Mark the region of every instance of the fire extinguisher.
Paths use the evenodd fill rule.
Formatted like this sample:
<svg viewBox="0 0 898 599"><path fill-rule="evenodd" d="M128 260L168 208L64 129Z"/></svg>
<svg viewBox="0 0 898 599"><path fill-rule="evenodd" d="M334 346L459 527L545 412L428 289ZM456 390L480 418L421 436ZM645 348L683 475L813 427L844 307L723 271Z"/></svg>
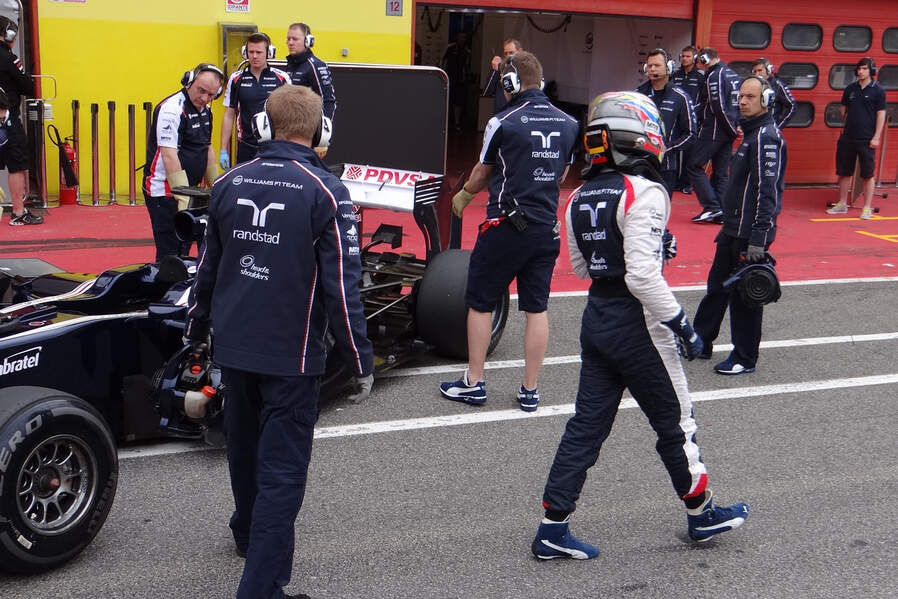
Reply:
<svg viewBox="0 0 898 599"><path fill-rule="evenodd" d="M50 124L48 128L48 134L52 143L59 149L60 176L59 181L59 201L60 205L73 205L77 203L79 193L78 184L78 180L75 171L77 163L77 157L74 148L68 141L74 141L74 137L68 137L62 140L59 132L55 125Z"/></svg>

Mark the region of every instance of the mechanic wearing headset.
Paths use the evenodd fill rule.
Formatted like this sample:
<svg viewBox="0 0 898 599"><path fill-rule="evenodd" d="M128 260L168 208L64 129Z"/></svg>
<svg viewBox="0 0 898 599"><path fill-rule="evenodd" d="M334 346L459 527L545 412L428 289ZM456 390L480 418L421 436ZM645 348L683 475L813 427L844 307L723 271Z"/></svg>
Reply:
<svg viewBox="0 0 898 599"><path fill-rule="evenodd" d="M286 40L289 53L287 60L287 72L293 84L309 87L323 99L323 113L326 118L323 125L327 129L331 130L336 109L336 98L330 70L326 63L314 55L311 49L314 45L315 39L311 32L310 28L307 24L298 22L289 25ZM322 159L328 150L319 146L316 151Z"/></svg>
<svg viewBox="0 0 898 599"><path fill-rule="evenodd" d="M509 98L508 107L490 119L486 127L481 155L468 180L452 200L452 212L459 217L476 194L489 185L486 221L481 224L471 258L466 291L469 368L460 380L440 384L441 394L447 399L478 405L485 403L484 363L491 336L491 313L513 279L517 280L520 310L526 313L524 340L525 374L516 398L523 411L535 411L538 405L537 379L548 342L547 308L551 277L560 246L559 224L556 217L560 186L572 161L579 125L576 120L553 106L541 90L542 66L533 54L522 50L505 59L502 69L503 89Z"/></svg>
<svg viewBox="0 0 898 599"><path fill-rule="evenodd" d="M185 72L181 80L182 89L161 101L155 108L147 142L146 162L143 171L143 191L153 230L157 261L167 255L178 255L180 246L174 227L174 216L178 210L187 207L188 197L172 194L171 187L199 185L203 180L210 186L218 174L214 151L211 144L213 118L209 103L221 94L225 75L216 65L201 62L193 70Z"/></svg>
<svg viewBox="0 0 898 599"><path fill-rule="evenodd" d="M669 83L671 62L665 50L660 47L649 52L646 59L645 70L649 80L638 87L637 91L651 98L660 113L664 128L663 133L665 149L660 172L669 196L678 188L678 182L683 166L684 151L692 144L696 131L694 107L687 93L675 85Z"/></svg>
<svg viewBox="0 0 898 599"><path fill-rule="evenodd" d="M521 43L517 39L509 38L503 42L503 57L498 56L494 56L491 61L491 68L489 78L482 94L483 97L494 96L494 109L493 114L497 114L504 109L508 102L506 97L502 90L500 69L504 59L523 49Z"/></svg>
<svg viewBox="0 0 898 599"><path fill-rule="evenodd" d="M752 62L752 74L766 79L776 94L775 102L770 108L771 113L777 126L782 129L788 122L791 118L794 112L796 103L790 90L776 74L773 64L766 58L761 57Z"/></svg>
<svg viewBox="0 0 898 599"><path fill-rule="evenodd" d="M259 135L264 140L274 133L274 140L262 145L257 159L234 167L213 185L203 248L189 303L185 340L195 344L205 341L212 325L215 361L220 365L227 394L223 415L235 509L230 521L238 555L247 557L237 598L281 598L291 577L294 545L294 524L303 499L318 407L319 381L326 363L325 329L329 330L361 390L349 399L360 402L369 395L373 380L373 356L360 296L361 267L352 204L347 188L329 172L311 148L321 121L321 98L305 87L283 85L271 93L262 119L271 125Z"/></svg>
<svg viewBox="0 0 898 599"><path fill-rule="evenodd" d="M856 161L860 160L860 177L863 182L865 202L861 215L862 220L872 218L872 201L875 183L873 178L876 149L880 146L886 115L886 99L884 90L878 82L872 79L876 72L876 66L871 57L865 57L858 61L856 67L857 80L847 86L843 93L841 101L841 115L844 125L837 143L836 164L840 193L840 200L826 212L830 214L847 214L851 181Z"/></svg>
<svg viewBox="0 0 898 599"><path fill-rule="evenodd" d="M268 65L268 58L274 58L275 52L268 35L258 32L250 35L242 49L242 55L249 63L246 68L234 72L228 80L224 94L223 103L226 108L222 119L221 142L219 156L219 164L225 171L231 166L228 151L231 133L236 119L237 127L237 148L236 163L246 162L254 157L258 150L259 142L252 133L252 119L255 114L263 111L265 102L271 92L279 86L292 82L286 72Z"/></svg>
<svg viewBox="0 0 898 599"><path fill-rule="evenodd" d="M707 69L696 109L699 125L699 133L696 142L691 149L687 166L690 182L702 207L702 211L692 219L693 222L722 223L721 199L726 188L733 141L737 138L739 76L719 59L717 52L712 48L703 48L698 55L699 61L706 65ZM712 167L712 174L710 182L705 171L705 165L710 159Z"/></svg>
<svg viewBox="0 0 898 599"><path fill-rule="evenodd" d="M0 81L0 85L7 98L8 112L3 124L8 141L0 150L0 167L8 170L8 181L13 211L9 222L10 226L35 225L43 223L43 217L31 213L23 206L28 184L28 163L27 152L28 144L26 134L20 118L20 105L22 96L33 96L35 89L34 82L26 72L21 61L12 51L18 32L18 25L5 16L0 15Z"/></svg>
<svg viewBox="0 0 898 599"><path fill-rule="evenodd" d="M762 330L763 308L747 305L737 291L725 289L722 284L734 271L748 263L765 262L767 250L775 238L777 217L781 209L787 154L786 144L769 110L775 100L775 92L764 78L749 76L741 83L738 101L743 120L741 126L744 136L731 165L731 179L723 197L724 223L716 238L716 252L708 275L707 290L694 317L695 330L704 341L704 348L699 358L711 359L712 347L728 305L730 312L730 326L733 348L728 358L714 367L716 374L735 375L753 372L757 363Z"/></svg>
<svg viewBox="0 0 898 599"><path fill-rule="evenodd" d="M631 92L612 92L597 97L590 106L585 140L589 167L583 172L587 181L573 193L565 211L567 242L573 271L582 278L592 278L580 333L582 362L574 416L568 420L553 462L543 494L544 517L530 548L535 557L546 560L557 558L591 559L599 554L598 548L575 538L569 531L569 515L574 511L589 469L596 461L603 443L609 434L625 388L629 390L658 435L657 450L686 509L689 536L699 542L741 525L748 516L748 506L741 503L725 507L713 505L711 490L707 488L707 472L695 439L696 428L686 377L677 354L677 345L687 359L692 361L703 345L662 276L661 234L670 216L670 202L658 170L664 151L658 110L647 97Z"/></svg>
<svg viewBox="0 0 898 599"><path fill-rule="evenodd" d="M699 95L704 79L704 74L697 67L695 63L695 58L698 53L697 49L693 45L688 45L682 49L680 56L680 67L671 76L672 83L682 89L688 94L693 104L697 103Z"/></svg>
<svg viewBox="0 0 898 599"><path fill-rule="evenodd" d="M704 74L697 66L695 62L698 51L693 45L687 45L682 49L679 57L681 66L671 76L671 82L685 91L689 96L693 106L697 104L701 88L704 82ZM691 153L691 147L684 149L682 160L682 166L677 186L683 193L692 194L692 189L686 167L689 161Z"/></svg>

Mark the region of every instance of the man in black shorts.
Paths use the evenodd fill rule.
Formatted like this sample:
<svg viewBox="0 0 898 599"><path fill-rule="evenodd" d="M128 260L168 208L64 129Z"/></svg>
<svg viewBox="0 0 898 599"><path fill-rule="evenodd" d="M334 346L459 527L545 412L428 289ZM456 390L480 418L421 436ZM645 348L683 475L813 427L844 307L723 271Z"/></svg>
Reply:
<svg viewBox="0 0 898 599"><path fill-rule="evenodd" d="M847 214L851 180L854 170L856 160L860 160L860 177L863 181L865 202L861 215L862 219L872 219L872 202L874 187L874 164L876 150L880 145L886 114L886 104L885 93L879 83L871 78L877 73L873 58L866 57L859 60L856 67L857 81L848 85L844 91L841 102L841 114L844 125L842 133L837 143L836 166L840 191L840 200L826 212L832 214Z"/></svg>
<svg viewBox="0 0 898 599"><path fill-rule="evenodd" d="M472 253L466 291L468 351L468 369L460 380L440 384L440 391L444 398L476 405L485 403L484 363L491 336L492 312L513 279L517 280L520 310L527 314L524 338L525 374L516 399L523 411L535 411L538 406L537 378L548 342L547 304L553 268L560 249L559 224L556 217L560 186L572 161L579 128L576 120L553 106L541 90L542 66L532 53L521 51L505 59L501 69L503 91L510 99L506 108L491 118L486 127L481 155L469 178L452 202L452 210L458 217L477 192L489 185L487 212Z"/></svg>
<svg viewBox="0 0 898 599"><path fill-rule="evenodd" d="M20 116L19 111L22 96L30 96L34 94L34 84L31 78L25 71L22 62L12 51L17 36L18 26L5 16L0 15L0 90L3 96L3 105L0 109L0 114L6 113L0 124L5 142L0 145L0 168L6 168L9 174L8 180L13 210L9 224L14 226L42 224L43 217L32 214L24 207L24 199L27 187L28 175L27 140Z"/></svg>

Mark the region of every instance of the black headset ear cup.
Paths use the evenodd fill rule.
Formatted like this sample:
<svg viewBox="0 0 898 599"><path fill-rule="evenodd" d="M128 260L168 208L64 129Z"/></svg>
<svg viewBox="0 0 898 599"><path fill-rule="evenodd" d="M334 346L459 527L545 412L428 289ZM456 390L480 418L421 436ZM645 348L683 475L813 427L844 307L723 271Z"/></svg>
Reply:
<svg viewBox="0 0 898 599"><path fill-rule="evenodd" d="M247 49L246 44L241 45L241 56L243 60L248 60Z"/></svg>
<svg viewBox="0 0 898 599"><path fill-rule="evenodd" d="M761 105L766 108L773 104L775 97L775 91L770 88L766 88L762 90L761 101Z"/></svg>
<svg viewBox="0 0 898 599"><path fill-rule="evenodd" d="M315 37L310 33L312 32L308 32L305 36L305 46L308 48L312 48L314 45L315 41Z"/></svg>

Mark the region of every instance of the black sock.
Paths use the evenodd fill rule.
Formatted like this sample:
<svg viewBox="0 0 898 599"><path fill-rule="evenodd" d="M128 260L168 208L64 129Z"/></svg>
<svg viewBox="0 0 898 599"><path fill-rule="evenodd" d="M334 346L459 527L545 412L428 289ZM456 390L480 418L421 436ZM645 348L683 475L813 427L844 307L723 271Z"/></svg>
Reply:
<svg viewBox="0 0 898 599"><path fill-rule="evenodd" d="M683 499L687 509L695 509L701 506L705 502L706 498L706 494L704 492L697 496Z"/></svg>
<svg viewBox="0 0 898 599"><path fill-rule="evenodd" d="M545 512L545 518L554 522L562 522L570 515L570 511L546 509Z"/></svg>

